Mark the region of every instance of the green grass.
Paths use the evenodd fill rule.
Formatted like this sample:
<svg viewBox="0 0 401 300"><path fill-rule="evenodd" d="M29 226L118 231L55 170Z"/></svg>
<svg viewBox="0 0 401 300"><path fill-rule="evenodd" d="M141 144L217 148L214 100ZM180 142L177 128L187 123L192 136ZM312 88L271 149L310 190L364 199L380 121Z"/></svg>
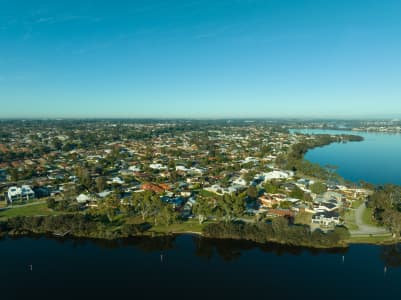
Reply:
<svg viewBox="0 0 401 300"><path fill-rule="evenodd" d="M380 235L373 235L359 236L355 236L351 237L348 241L349 243L374 244L386 243L390 243L394 242L394 240L391 235L392 234L384 234Z"/></svg>
<svg viewBox="0 0 401 300"><path fill-rule="evenodd" d="M373 226L378 226L378 225L373 218L373 209L371 208L366 208L362 216L362 219L365 224Z"/></svg>
<svg viewBox="0 0 401 300"><path fill-rule="evenodd" d="M199 193L200 196L209 197L215 197L218 195L214 193L206 190L202 189Z"/></svg>
<svg viewBox="0 0 401 300"><path fill-rule="evenodd" d="M13 207L15 208L10 207L6 210L0 211L0 219L4 219L11 218L19 216L39 216L39 215L43 216L60 214L60 212L56 212L48 208L47 207L46 203L37 202L39 203L27 206L21 207Z"/></svg>
<svg viewBox="0 0 401 300"><path fill-rule="evenodd" d="M179 233L192 232L201 233L203 228L204 224L198 224L200 223L196 220L190 220L185 222L168 225L161 225L153 226L150 231L160 233Z"/></svg>
<svg viewBox="0 0 401 300"><path fill-rule="evenodd" d="M347 210L342 216L345 222L345 226L350 230L357 230L360 228L356 225L355 220L355 211L353 210Z"/></svg>
<svg viewBox="0 0 401 300"><path fill-rule="evenodd" d="M357 209L360 205L364 203L365 200L361 199L360 199L353 201L351 208L352 207L353 209Z"/></svg>
<svg viewBox="0 0 401 300"><path fill-rule="evenodd" d="M294 222L296 224L310 225L312 221L312 216L313 214L305 212L304 212L296 215Z"/></svg>

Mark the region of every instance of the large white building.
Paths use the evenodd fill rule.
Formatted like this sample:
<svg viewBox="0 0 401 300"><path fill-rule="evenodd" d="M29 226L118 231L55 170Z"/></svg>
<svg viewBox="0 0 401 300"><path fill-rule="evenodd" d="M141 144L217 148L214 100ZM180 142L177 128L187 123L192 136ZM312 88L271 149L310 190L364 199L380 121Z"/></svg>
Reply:
<svg viewBox="0 0 401 300"><path fill-rule="evenodd" d="M290 171L275 170L267 173L264 173L263 176L265 181L268 181L276 179L286 179L290 178L294 176L294 172Z"/></svg>
<svg viewBox="0 0 401 300"><path fill-rule="evenodd" d="M8 199L11 202L19 200L29 200L35 198L35 194L31 187L26 185L24 185L20 187L11 187L9 188L7 193Z"/></svg>

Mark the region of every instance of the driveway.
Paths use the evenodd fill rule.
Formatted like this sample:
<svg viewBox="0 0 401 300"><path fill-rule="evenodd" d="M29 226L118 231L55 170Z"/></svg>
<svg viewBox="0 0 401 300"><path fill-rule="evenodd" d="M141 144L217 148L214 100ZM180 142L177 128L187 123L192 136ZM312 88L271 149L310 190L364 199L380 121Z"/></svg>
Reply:
<svg viewBox="0 0 401 300"><path fill-rule="evenodd" d="M388 232L385 228L381 227L372 226L365 223L364 224L363 217L364 212L366 209L366 205L367 204L363 203L356 209L355 214L355 222L359 229L350 231L351 235L355 236L360 235L380 235L388 233Z"/></svg>

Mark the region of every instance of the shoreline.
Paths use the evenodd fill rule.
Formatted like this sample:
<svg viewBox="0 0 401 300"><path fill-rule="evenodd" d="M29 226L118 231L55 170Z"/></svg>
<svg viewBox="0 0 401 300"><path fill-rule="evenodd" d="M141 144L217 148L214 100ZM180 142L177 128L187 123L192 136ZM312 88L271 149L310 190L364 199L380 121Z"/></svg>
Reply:
<svg viewBox="0 0 401 300"><path fill-rule="evenodd" d="M358 242L358 238L352 238L334 246L300 245L287 243L276 241L268 241L264 243L259 242L248 239L240 239L225 237L210 237L201 232L193 231L181 231L179 232L171 232L167 233L163 232L148 232L144 234L124 237L118 237L110 239L106 238L86 237L67 234L63 236L59 236L53 233L39 233L27 232L19 234L6 234L0 235L0 239L31 238L45 238L55 240L78 240L87 241L110 242L115 242L133 239L143 238L154 239L166 237L189 236L194 236L210 240L227 241L240 241L252 243L263 246L270 245L284 246L289 247L320 250L343 249L348 248L354 245L363 245L386 246L401 244L401 241L396 241L393 239L388 239L373 241L368 239L376 238L373 236L361 236ZM382 238L391 237L391 235L381 236Z"/></svg>

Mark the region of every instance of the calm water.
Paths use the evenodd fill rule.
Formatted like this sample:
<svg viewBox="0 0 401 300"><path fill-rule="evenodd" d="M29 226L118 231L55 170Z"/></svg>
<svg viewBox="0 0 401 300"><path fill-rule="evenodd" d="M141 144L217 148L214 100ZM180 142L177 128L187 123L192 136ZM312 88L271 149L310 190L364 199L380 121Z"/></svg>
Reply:
<svg viewBox="0 0 401 300"><path fill-rule="evenodd" d="M218 241L202 239L186 235L174 238L154 239L138 239L126 241L100 243L85 241L23 238L12 240L8 238L0 241L0 255L2 259L0 275L1 299L131 299L217 299L284 299L347 299L353 296L362 299L391 298L398 299L401 289L401 253L391 247L366 246L357 245L345 250L317 251L273 245L260 246L252 243L235 241ZM386 264L388 272L383 272Z"/></svg>
<svg viewBox="0 0 401 300"><path fill-rule="evenodd" d="M318 163L322 165L332 164L338 167L338 173L346 179L356 182L362 180L376 184L392 183L401 185L401 134L365 133L346 131L314 130L303 130L298 132L312 134L343 134L353 134L362 136L366 139L362 142L353 142L345 144L334 144L309 151L305 157L309 161Z"/></svg>

